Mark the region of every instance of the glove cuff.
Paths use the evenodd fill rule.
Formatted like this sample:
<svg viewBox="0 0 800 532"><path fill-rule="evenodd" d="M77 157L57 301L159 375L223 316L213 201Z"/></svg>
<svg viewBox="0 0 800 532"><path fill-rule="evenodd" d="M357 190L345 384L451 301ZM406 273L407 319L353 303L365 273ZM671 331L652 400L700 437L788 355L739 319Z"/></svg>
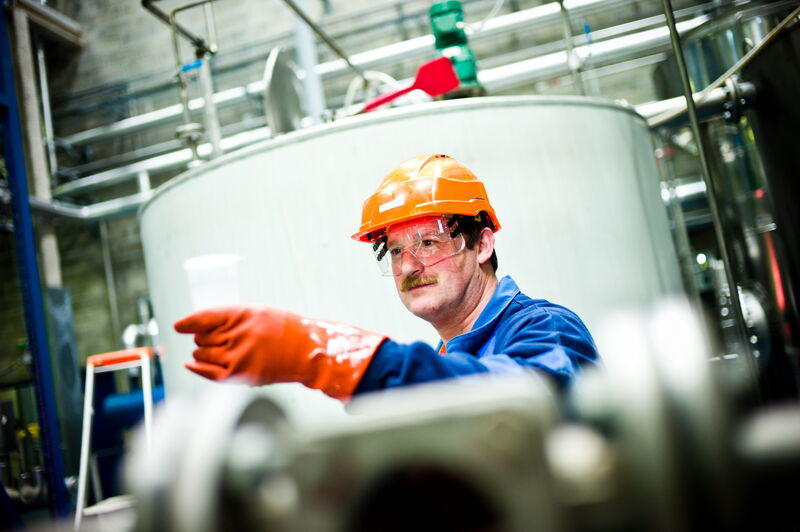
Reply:
<svg viewBox="0 0 800 532"><path fill-rule="evenodd" d="M312 379L303 383L308 387L318 389L330 396L345 402L352 396L379 347L389 337L363 330L360 334L337 339L329 343L327 352L320 352L315 358L318 364L318 369ZM336 349L337 344L341 344L341 349Z"/></svg>

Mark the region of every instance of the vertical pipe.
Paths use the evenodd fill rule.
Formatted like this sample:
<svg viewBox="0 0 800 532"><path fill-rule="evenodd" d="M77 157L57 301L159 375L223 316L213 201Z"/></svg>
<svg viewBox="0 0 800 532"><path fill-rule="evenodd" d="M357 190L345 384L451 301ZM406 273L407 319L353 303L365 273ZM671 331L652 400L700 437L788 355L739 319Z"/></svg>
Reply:
<svg viewBox="0 0 800 532"><path fill-rule="evenodd" d="M49 203L52 198L49 175L41 132L41 119L38 104L39 96L37 92L33 53L28 18L23 8L16 7L12 9L14 24L14 51L20 82L20 100L23 106L23 125L34 196ZM44 225L39 230L42 267L46 286L58 287L62 286L59 253L54 229L48 225Z"/></svg>
<svg viewBox="0 0 800 532"><path fill-rule="evenodd" d="M311 30L305 23L301 17L295 14L294 42L299 66L304 71L303 82L306 111L315 124L321 122L325 107L323 88L319 77L316 73L315 68L318 62L315 40ZM296 4L300 9L304 9L303 1L299 0Z"/></svg>
<svg viewBox="0 0 800 532"><path fill-rule="evenodd" d="M173 14L170 18L170 23L172 31L172 41L176 72L176 78L178 85L180 101L181 101L184 126L188 126L192 124L191 111L189 105L189 97L186 76L180 56L180 45L177 25ZM190 147L192 155L192 162L199 162L198 145L197 139L192 138L192 131L184 131L182 138Z"/></svg>
<svg viewBox="0 0 800 532"><path fill-rule="evenodd" d="M573 82L579 95L586 95L585 91L579 65L575 63L579 59L575 53L572 41L572 30L571 23L568 12L564 4L564 0L559 0L560 11L561 13L562 27L567 56L568 65L570 69Z"/></svg>
<svg viewBox="0 0 800 532"><path fill-rule="evenodd" d="M149 174L147 170L141 170L137 175L137 181L140 193L145 193L151 191L151 185L150 178Z"/></svg>
<svg viewBox="0 0 800 532"><path fill-rule="evenodd" d="M96 500L101 500L105 497L103 495L102 484L99 472L99 465L97 455L91 456L90 452L89 464L88 468L91 482L91 486Z"/></svg>
<svg viewBox="0 0 800 532"><path fill-rule="evenodd" d="M211 159L217 158L223 155L221 144L222 136L217 108L213 98L214 94L213 77L211 67L212 54L205 52L200 70L200 78L204 101L204 122L207 139L211 146ZM204 14L209 43L208 48L215 53L218 48L216 26L214 18L212 2L204 4Z"/></svg>
<svg viewBox="0 0 800 532"><path fill-rule="evenodd" d="M0 127L2 131L2 151L8 175L14 224L14 235L27 334L31 352L40 427L40 436L45 466L51 513L58 517L66 517L70 508L70 502L64 481L64 470L50 356L36 250L36 244L30 208L28 187L25 164L24 141L18 111L12 57L11 43L6 12L0 12L0 117ZM27 24L22 28L17 28L17 32L27 29Z"/></svg>
<svg viewBox="0 0 800 532"><path fill-rule="evenodd" d="M219 118L216 105L213 100L214 92L213 82L210 62L211 56L207 54L203 59L200 69L200 79L204 101L204 122L206 137L211 146L211 159L217 158L223 155L221 144L221 140L222 136L219 122Z"/></svg>
<svg viewBox="0 0 800 532"><path fill-rule="evenodd" d="M54 132L51 109L45 57L41 43L37 43L37 59L40 88L40 96L44 123L45 139L48 157L50 176L55 175L58 169Z"/></svg>
<svg viewBox="0 0 800 532"><path fill-rule="evenodd" d="M218 50L218 40L214 15L213 10L213 0L209 0L204 6L204 13L207 33L209 42L208 49L215 54Z"/></svg>
<svg viewBox="0 0 800 532"><path fill-rule="evenodd" d="M724 263L726 278L729 288L731 302L735 314L736 328L739 344L740 355L745 358L747 367L756 392L760 395L758 384L758 371L750 349L750 345L745 327L745 321L738 290L733 271L733 267L723 231L722 222L717 199L717 194L714 182L711 176L709 158L701 133L691 86L683 54L681 42L676 26L671 0L661 0L670 34L673 52L675 56L686 101L688 114L694 139L697 144L703 179L705 183L709 205L712 216L715 234L721 257Z"/></svg>
<svg viewBox="0 0 800 532"><path fill-rule="evenodd" d="M115 278L109 242L108 229L108 222L105 220L99 222L101 244L103 263L111 323L114 346L118 346L121 341L121 328Z"/></svg>

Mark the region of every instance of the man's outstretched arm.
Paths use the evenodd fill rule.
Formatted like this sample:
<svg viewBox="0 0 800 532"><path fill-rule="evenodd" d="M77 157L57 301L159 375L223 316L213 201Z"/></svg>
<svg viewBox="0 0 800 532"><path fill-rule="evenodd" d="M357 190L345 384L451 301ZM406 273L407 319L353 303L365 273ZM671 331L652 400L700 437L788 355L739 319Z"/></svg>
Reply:
<svg viewBox="0 0 800 532"><path fill-rule="evenodd" d="M549 310L538 310L531 313L514 317L499 325L495 333L495 348L493 353L483 355L461 352L438 353L429 345L422 342L402 344L388 340L379 348L369 365L356 390L357 394L376 390L482 373L512 373L533 370L550 378L559 386L567 385L583 365L597 363L597 352L588 330L575 315Z"/></svg>

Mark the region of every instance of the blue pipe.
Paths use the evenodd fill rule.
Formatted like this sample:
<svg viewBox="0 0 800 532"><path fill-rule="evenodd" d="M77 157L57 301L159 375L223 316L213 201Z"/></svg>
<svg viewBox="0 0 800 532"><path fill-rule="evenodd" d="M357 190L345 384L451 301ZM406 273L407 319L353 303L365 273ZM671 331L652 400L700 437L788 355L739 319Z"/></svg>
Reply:
<svg viewBox="0 0 800 532"><path fill-rule="evenodd" d="M23 139L21 130L15 86L12 53L8 25L9 10L4 9L0 21L0 125L3 135L2 149L9 181L14 227L14 234L28 343L32 356L40 431L51 514L56 517L66 517L72 509L64 481L64 470L48 339L36 251L36 241L29 203Z"/></svg>

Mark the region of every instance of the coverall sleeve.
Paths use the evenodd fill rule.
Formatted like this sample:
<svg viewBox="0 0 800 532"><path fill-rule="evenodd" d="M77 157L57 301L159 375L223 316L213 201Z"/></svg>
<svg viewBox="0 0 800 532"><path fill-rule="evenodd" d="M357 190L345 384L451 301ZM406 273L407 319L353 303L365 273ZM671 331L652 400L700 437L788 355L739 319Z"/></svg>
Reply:
<svg viewBox="0 0 800 532"><path fill-rule="evenodd" d="M580 366L589 363L596 363L597 357L596 349L589 333L579 318L567 312L563 313L547 309L528 313L520 313L499 326L495 333L495 343L493 353L479 357L474 354L458 351L439 354L430 346L422 342L402 344L387 339L373 358L356 390L359 393L480 373L513 373L531 370L548 375L560 386L568 384Z"/></svg>

